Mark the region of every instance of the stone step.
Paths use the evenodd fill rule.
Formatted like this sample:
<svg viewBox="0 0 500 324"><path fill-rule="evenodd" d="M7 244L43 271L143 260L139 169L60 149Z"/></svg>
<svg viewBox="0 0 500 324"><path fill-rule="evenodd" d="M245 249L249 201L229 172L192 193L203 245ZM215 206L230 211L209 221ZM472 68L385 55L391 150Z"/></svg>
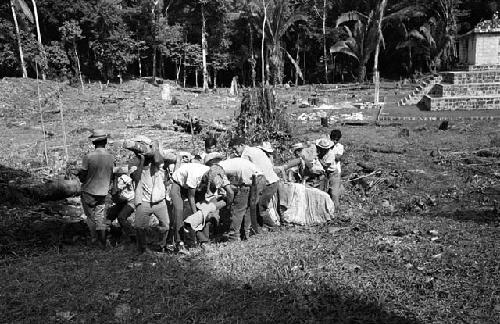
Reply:
<svg viewBox="0 0 500 324"><path fill-rule="evenodd" d="M431 121L454 120L479 120L483 121L492 120L500 120L500 116L381 116L379 120L386 121Z"/></svg>
<svg viewBox="0 0 500 324"><path fill-rule="evenodd" d="M468 110L491 109L500 109L500 95L484 96L467 96L445 97L436 97L425 95L423 98L423 103L427 110L433 111L442 110Z"/></svg>

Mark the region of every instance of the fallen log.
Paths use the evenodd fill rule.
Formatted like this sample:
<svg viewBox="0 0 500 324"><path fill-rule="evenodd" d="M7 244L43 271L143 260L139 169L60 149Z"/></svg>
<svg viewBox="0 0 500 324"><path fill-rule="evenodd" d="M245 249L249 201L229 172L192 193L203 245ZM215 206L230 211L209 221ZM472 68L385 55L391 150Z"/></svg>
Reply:
<svg viewBox="0 0 500 324"><path fill-rule="evenodd" d="M184 132L191 133L192 129L194 134L199 134L201 131L203 127L201 125L199 120L193 118L190 122L190 120L176 119L173 120L173 124L177 126L182 128Z"/></svg>
<svg viewBox="0 0 500 324"><path fill-rule="evenodd" d="M39 201L50 201L63 199L79 195L81 191L81 185L79 179L56 179L58 180L49 181L45 183L37 184L24 185L18 186L9 184L9 189L12 190L21 192L25 197L33 199Z"/></svg>
<svg viewBox="0 0 500 324"><path fill-rule="evenodd" d="M405 154L405 150L401 150L392 148L374 147L369 147L370 151L379 153L396 154Z"/></svg>

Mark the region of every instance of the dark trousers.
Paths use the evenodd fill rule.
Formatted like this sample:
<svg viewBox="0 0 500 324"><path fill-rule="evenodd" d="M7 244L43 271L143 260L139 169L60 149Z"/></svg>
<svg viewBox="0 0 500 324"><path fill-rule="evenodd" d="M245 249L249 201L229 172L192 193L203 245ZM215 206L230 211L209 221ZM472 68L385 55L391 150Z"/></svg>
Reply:
<svg viewBox="0 0 500 324"><path fill-rule="evenodd" d="M126 202L115 203L115 204L109 208L107 215L107 219L112 221L117 219L119 223L122 230L123 234L130 236L133 232L132 228L132 224L128 221L128 217L134 212L134 208Z"/></svg>
<svg viewBox="0 0 500 324"><path fill-rule="evenodd" d="M268 185L264 177L259 177L257 181L258 198L257 207L258 211L257 212L260 219L263 223L269 226L277 226L272 220L267 210L270 202L273 197L276 193L278 189L278 181Z"/></svg>
<svg viewBox="0 0 500 324"><path fill-rule="evenodd" d="M170 195L171 193L171 198L173 209L173 217L172 222L174 240L177 243L182 241L180 233L184 220L184 202L182 197L180 185L174 182L172 185Z"/></svg>
<svg viewBox="0 0 500 324"><path fill-rule="evenodd" d="M234 188L234 198L233 203L231 206L231 215L230 234L231 238L236 239L240 237L240 231L243 222L243 228L245 232L245 236L249 232L251 224L249 199L250 195L250 186L240 186Z"/></svg>

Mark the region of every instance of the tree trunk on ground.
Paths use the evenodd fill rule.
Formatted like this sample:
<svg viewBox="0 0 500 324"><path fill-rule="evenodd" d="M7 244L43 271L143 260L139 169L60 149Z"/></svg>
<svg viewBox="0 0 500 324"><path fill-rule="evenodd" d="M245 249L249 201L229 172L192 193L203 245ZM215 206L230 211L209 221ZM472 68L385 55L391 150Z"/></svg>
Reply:
<svg viewBox="0 0 500 324"><path fill-rule="evenodd" d="M201 7L202 19L202 51L203 73L203 91L206 92L208 91L208 74L206 58L207 54L207 50L206 29L206 22L204 6L203 3Z"/></svg>
<svg viewBox="0 0 500 324"><path fill-rule="evenodd" d="M379 104L380 88L380 77L378 67L378 60L380 49L380 45L382 37L382 22L386 5L388 0L382 0L379 6L380 14L378 18L377 25L377 41L375 51L373 73L374 71L373 79L375 87L374 102L375 106Z"/></svg>
<svg viewBox="0 0 500 324"><path fill-rule="evenodd" d="M262 86L266 85L265 81L267 80L265 70L265 58L264 54L265 36L265 26L267 18L267 6L265 2L265 0L262 0L264 15L262 26L262 33L261 52L261 60L262 65L261 70L262 76Z"/></svg>
<svg viewBox="0 0 500 324"><path fill-rule="evenodd" d="M13 1L14 0L10 0L10 3L12 11L15 28L16 32L16 36L18 44L20 60L22 75L23 78L27 78L27 72L25 63L24 58L24 56L22 48L22 44L19 27L17 20L17 18Z"/></svg>
<svg viewBox="0 0 500 324"><path fill-rule="evenodd" d="M325 0L323 2L323 10L322 23L323 43L323 51L324 63L325 77L325 81L328 85L328 61L326 43L326 5L327 1Z"/></svg>
<svg viewBox="0 0 500 324"><path fill-rule="evenodd" d="M46 57L43 45L42 43L41 34L39 23L37 7L35 0L32 0L34 14L37 32L37 39L40 52L40 57L41 55L43 65L42 66L42 80L46 80L46 76L45 71L47 67L46 66Z"/></svg>
<svg viewBox="0 0 500 324"><path fill-rule="evenodd" d="M79 195L81 189L81 185L79 181L75 179L65 180L57 179L57 180L44 183L40 184L30 185L24 185L16 186L15 184L11 186L11 188L19 191L26 196L39 201L52 201L59 200L70 197Z"/></svg>

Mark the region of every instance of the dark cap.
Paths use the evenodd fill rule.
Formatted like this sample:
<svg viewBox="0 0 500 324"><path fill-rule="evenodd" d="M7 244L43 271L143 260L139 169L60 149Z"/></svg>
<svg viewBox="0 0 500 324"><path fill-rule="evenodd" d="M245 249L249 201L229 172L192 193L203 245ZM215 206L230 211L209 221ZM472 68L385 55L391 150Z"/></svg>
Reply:
<svg viewBox="0 0 500 324"><path fill-rule="evenodd" d="M246 143L246 142L245 138L241 137L233 137L229 142L229 147L232 147L241 145L245 145Z"/></svg>

